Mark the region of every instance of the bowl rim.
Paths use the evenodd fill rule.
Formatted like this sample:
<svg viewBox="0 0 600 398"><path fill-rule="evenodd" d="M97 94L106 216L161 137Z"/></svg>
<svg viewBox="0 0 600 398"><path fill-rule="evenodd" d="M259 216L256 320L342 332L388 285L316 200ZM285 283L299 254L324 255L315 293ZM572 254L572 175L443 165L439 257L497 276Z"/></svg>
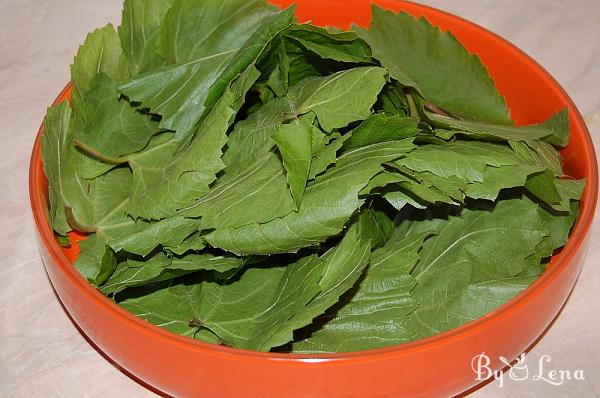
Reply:
<svg viewBox="0 0 600 398"><path fill-rule="evenodd" d="M558 277L571 262L574 256L581 250L592 223L597 202L598 190L598 165L591 135L581 115L573 101L556 80L540 65L532 58L507 40L475 23L445 11L432 7L407 1L390 0L394 3L406 4L427 14L452 18L458 24L467 25L512 51L514 55L532 65L550 87L556 91L564 100L574 121L571 125L581 130L583 137L583 150L588 161L585 165L586 184L579 217L568 241L557 258L553 258L551 266L535 282L514 298L486 315L439 334L411 342L379 348L349 352L326 354L295 354L260 352L211 344L179 335L154 325L128 312L102 294L83 278L61 250L55 238L47 218L45 199L47 194L41 189L41 183L45 177L42 167L41 152L41 138L44 128L42 123L37 133L32 151L29 168L29 196L35 224L41 244L45 247L60 271L90 300L124 322L128 323L139 332L148 334L167 343L204 354L226 356L233 359L257 362L274 361L281 363L297 363L350 362L354 363L377 360L387 357L395 357L432 349L453 340L461 340L490 325L494 320L506 317L523 307ZM73 86L70 81L56 98L52 106L69 98Z"/></svg>

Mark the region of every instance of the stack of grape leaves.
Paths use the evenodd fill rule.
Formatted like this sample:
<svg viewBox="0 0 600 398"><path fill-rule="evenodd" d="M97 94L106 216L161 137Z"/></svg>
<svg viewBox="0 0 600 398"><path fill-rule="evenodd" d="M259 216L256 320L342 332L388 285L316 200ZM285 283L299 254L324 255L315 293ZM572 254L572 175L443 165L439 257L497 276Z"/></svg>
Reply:
<svg viewBox="0 0 600 398"><path fill-rule="evenodd" d="M584 181L565 177L557 148L568 144L569 122L566 108L535 125L515 126L505 102L479 59L466 51L452 35L429 24L427 20L374 8L371 28L346 31L295 23L293 9L279 10L259 0L124 0L122 24L117 30L110 24L89 34L72 63L72 98L48 109L42 141L43 164L49 183L49 218L59 243L68 245L71 230L87 233L74 267L93 285L125 309L154 324L191 338L244 349L301 353L341 352L380 347L424 338L476 319L515 297L545 271L551 255L565 244L576 219Z"/></svg>

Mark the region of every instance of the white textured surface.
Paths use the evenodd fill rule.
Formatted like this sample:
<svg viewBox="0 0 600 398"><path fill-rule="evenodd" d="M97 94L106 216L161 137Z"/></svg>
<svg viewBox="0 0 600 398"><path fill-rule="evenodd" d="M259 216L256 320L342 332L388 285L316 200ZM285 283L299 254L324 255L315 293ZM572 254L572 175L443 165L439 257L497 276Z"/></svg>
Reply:
<svg viewBox="0 0 600 398"><path fill-rule="evenodd" d="M73 326L54 296L44 271L35 242L27 192L27 165L35 134L46 109L69 78L69 65L78 45L88 31L109 21L119 23L121 0L0 0L0 196L2 205L0 213L0 397L151 397L155 395L129 379L93 350ZM424 3L455 13L484 26L510 40L541 63L565 88L586 118L596 144L600 148L600 0L561 1L557 0L428 0ZM596 219L588 258L575 290L558 320L530 354L527 363L535 364L544 353L553 358L547 369L583 369L586 380L567 382L558 388L539 381L506 381L502 389L494 382L473 393L471 397L600 397L600 271L600 229ZM538 372L535 365L529 372Z"/></svg>

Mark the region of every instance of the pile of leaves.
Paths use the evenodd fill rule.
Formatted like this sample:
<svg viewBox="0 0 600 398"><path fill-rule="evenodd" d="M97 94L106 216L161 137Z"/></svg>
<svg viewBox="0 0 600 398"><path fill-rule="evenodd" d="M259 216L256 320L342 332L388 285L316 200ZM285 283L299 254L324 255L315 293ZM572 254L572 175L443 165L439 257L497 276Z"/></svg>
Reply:
<svg viewBox="0 0 600 398"><path fill-rule="evenodd" d="M48 109L42 141L43 165L49 184L49 218L60 244L68 245L71 230L87 234L74 267L93 285L128 311L171 331L200 340L251 350L313 353L351 351L401 343L436 334L482 316L517 295L543 272L553 252L564 245L576 217L584 182L565 177L557 149L568 144L569 123L566 109L539 124L517 127L484 66L449 33L440 31L425 20L374 8L371 28L347 31L294 23L293 8L278 10L260 0L125 0L121 27L109 25L90 33L72 63L72 98Z"/></svg>

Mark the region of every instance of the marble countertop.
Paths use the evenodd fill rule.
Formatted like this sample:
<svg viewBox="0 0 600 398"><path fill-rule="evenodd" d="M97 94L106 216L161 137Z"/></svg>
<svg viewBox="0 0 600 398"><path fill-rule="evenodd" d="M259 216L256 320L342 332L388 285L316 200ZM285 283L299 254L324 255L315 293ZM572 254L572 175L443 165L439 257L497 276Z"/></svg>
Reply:
<svg viewBox="0 0 600 398"><path fill-rule="evenodd" d="M43 268L36 244L27 191L27 166L34 138L46 109L69 78L69 65L76 50L88 31L109 21L116 23L120 20L121 0L0 0L0 111L2 126L0 130L0 224L0 397L152 397L157 396L120 372L91 347L73 326L54 295ZM426 0L422 2L454 13L482 25L506 38L532 56L558 80L572 97L584 116L594 138L596 148L600 148L600 0ZM596 217L586 263L572 296L555 324L529 354L527 361L531 373L537 373L539 361L548 355L552 362L545 363L544 372L552 369L583 370L585 381L567 381L559 387L530 377L527 381L504 380L503 387L498 380L472 393L469 397L600 397L600 300L596 297L600 291L600 219Z"/></svg>

